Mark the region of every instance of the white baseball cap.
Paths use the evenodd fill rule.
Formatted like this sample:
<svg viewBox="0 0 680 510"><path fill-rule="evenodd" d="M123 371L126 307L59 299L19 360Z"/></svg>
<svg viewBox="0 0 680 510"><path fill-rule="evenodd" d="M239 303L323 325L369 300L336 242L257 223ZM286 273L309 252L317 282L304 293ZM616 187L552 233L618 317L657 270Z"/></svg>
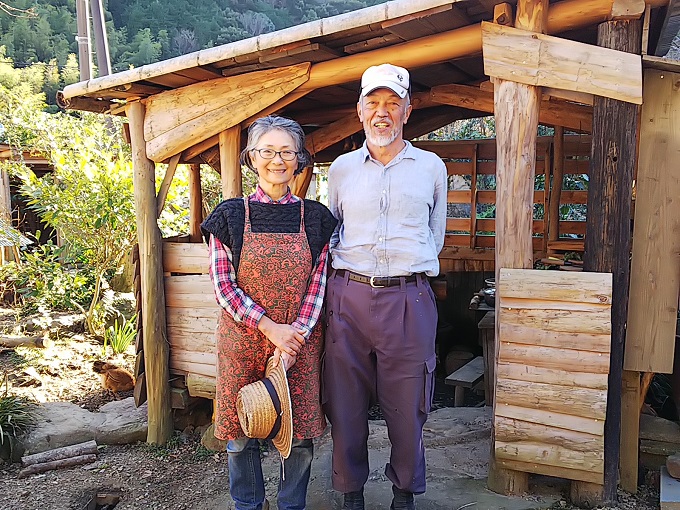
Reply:
<svg viewBox="0 0 680 510"><path fill-rule="evenodd" d="M363 73L361 81L361 91L360 96L362 97L379 88L387 88L395 92L400 98L404 98L408 94L410 85L409 74L407 70L401 67L388 64L383 64L375 66L371 66Z"/></svg>

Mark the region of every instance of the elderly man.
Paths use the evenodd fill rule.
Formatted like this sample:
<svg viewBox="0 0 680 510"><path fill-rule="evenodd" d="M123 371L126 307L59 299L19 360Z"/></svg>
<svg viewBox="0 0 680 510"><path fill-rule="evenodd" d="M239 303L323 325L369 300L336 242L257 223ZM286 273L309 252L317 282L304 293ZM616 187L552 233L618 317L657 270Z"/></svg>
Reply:
<svg viewBox="0 0 680 510"><path fill-rule="evenodd" d="M341 156L332 164L329 173L329 207L339 222L331 243L332 269L327 292L327 331L323 380L325 411L332 425L333 451L333 487L344 494L344 509L364 510L363 488L369 473L367 444L369 407L377 401L385 418L392 447L385 474L393 483L392 510L415 509L413 495L425 492L425 462L422 430L430 408L434 382L437 311L434 296L427 279L439 272L438 254L443 245L446 219L447 177L445 165L437 155L416 148L403 138L403 128L411 114L409 73L406 69L388 64L368 68L363 74L357 111L366 135L366 142L360 149Z"/></svg>

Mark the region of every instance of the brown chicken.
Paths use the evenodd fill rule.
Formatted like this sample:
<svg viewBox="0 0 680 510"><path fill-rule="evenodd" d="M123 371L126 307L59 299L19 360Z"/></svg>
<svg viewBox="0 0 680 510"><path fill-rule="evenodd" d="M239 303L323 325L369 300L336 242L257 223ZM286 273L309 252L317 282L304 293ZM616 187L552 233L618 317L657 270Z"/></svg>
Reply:
<svg viewBox="0 0 680 510"><path fill-rule="evenodd" d="M133 375L128 370L119 367L113 364L97 360L93 362L93 371L101 375L102 384L105 389L111 391L117 399L118 397L117 393L131 390L135 387L135 380Z"/></svg>

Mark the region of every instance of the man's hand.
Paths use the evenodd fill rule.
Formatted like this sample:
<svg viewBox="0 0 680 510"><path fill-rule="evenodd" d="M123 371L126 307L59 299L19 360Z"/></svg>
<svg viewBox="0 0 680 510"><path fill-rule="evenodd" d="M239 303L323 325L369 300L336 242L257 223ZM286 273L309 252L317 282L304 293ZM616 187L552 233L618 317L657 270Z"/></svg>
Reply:
<svg viewBox="0 0 680 510"><path fill-rule="evenodd" d="M288 324L280 324L273 321L264 315L259 322L258 328L268 339L268 340L284 353L294 357L299 353L301 346L305 344L305 339L301 330L297 330Z"/></svg>

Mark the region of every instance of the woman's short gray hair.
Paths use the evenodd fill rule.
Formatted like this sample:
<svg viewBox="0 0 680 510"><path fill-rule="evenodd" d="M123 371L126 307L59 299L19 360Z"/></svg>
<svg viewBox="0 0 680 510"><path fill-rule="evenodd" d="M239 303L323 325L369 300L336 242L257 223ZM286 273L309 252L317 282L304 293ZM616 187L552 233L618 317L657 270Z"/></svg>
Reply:
<svg viewBox="0 0 680 510"><path fill-rule="evenodd" d="M246 146L240 154L240 162L256 173L257 173L251 159L251 153L257 146L262 136L271 131L275 130L279 130L288 134L292 137L295 142L295 149L297 153L297 167L293 175L301 173L304 168L312 163L312 158L310 153L305 147L305 134L299 123L293 120L287 118L275 116L267 116L258 119L249 126L248 133L248 137Z"/></svg>

